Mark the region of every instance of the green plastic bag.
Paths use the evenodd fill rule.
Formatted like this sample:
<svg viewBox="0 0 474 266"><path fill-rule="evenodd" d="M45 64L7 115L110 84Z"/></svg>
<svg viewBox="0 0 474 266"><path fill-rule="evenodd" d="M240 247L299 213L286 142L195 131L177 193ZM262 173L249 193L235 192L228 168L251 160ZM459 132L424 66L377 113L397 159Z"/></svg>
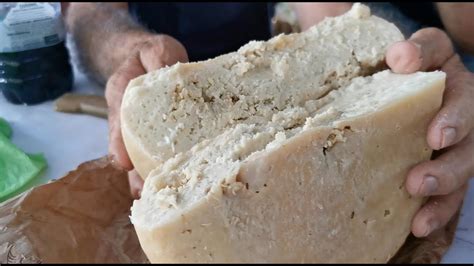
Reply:
<svg viewBox="0 0 474 266"><path fill-rule="evenodd" d="M46 168L47 164L43 154L27 154L14 145L10 140L12 130L6 121L0 118L0 202L8 198L6 197L21 189L26 184L40 174L42 170Z"/></svg>
<svg viewBox="0 0 474 266"><path fill-rule="evenodd" d="M8 138L12 137L11 136L12 131L10 126L9 125L4 119L0 117L0 134L2 134Z"/></svg>

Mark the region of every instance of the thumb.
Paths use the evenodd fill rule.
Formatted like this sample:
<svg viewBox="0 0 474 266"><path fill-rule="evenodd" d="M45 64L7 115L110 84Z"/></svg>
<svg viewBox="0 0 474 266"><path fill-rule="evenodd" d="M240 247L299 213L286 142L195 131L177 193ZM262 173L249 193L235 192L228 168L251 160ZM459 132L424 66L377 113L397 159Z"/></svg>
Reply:
<svg viewBox="0 0 474 266"><path fill-rule="evenodd" d="M177 62L188 62L188 56L186 51L183 45L172 37L165 35L157 35L141 44L139 57L142 65L144 69L148 72L167 66L171 66Z"/></svg>

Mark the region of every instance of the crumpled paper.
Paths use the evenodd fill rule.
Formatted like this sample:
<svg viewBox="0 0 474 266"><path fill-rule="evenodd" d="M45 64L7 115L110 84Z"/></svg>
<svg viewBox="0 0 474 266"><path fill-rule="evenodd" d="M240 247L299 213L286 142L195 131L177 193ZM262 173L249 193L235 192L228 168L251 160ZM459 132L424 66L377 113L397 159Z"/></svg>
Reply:
<svg viewBox="0 0 474 266"><path fill-rule="evenodd" d="M135 263L144 263L148 261L141 249L136 235L128 217L132 202L126 173L115 169L106 158L84 163L61 179L32 189L0 205L0 263Z"/></svg>
<svg viewBox="0 0 474 266"><path fill-rule="evenodd" d="M115 169L105 157L100 159L84 163L61 179L32 189L0 205L0 263L149 263L140 246L138 239L129 219L130 209L132 202L126 173ZM405 244L390 262L395 263L438 263L452 242L458 219L458 214L446 228L441 229L427 238L417 239L410 235Z"/></svg>

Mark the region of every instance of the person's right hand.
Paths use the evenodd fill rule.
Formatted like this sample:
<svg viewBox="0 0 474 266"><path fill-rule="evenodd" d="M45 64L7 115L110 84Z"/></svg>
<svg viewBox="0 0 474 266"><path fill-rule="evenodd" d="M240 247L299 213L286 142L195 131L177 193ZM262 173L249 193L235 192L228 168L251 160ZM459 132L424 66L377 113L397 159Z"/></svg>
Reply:
<svg viewBox="0 0 474 266"><path fill-rule="evenodd" d="M128 155L122 138L120 122L120 108L124 92L130 80L146 73L163 67L172 65L177 62L187 62L188 58L187 53L183 45L175 39L166 35L151 35L142 41L136 44L135 48L130 53L129 57L122 63L111 77L107 80L105 95L107 101L109 112L108 116L109 126L109 154L112 158L112 163L118 168L129 171L129 180L131 192L134 198L139 198L143 184L143 181L135 170L133 170L133 165Z"/></svg>
<svg viewBox="0 0 474 266"><path fill-rule="evenodd" d="M406 74L418 71L432 71L438 69L446 72L446 86L441 107L430 123L425 141L435 152L432 160L426 161L416 165L409 172L405 184L406 189L412 196L421 197L430 197L428 201L422 206L413 219L411 229L414 236L419 237L425 237L446 225L456 214L461 207L468 187L468 182L474 175L474 110L472 106L474 99L474 74L464 66L459 55L455 53L454 46L449 37L444 31L436 28L424 28L414 33L408 40L395 43L387 50L386 62L395 73Z"/></svg>

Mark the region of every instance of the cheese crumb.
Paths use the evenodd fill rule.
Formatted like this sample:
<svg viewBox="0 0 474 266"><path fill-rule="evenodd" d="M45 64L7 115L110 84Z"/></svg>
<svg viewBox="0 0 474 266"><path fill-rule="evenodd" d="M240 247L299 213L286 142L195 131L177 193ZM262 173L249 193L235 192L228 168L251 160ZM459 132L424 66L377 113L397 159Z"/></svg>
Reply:
<svg viewBox="0 0 474 266"><path fill-rule="evenodd" d="M369 7L365 6L360 3L355 3L351 9L348 13L353 17L359 19L365 19L370 17L371 16L371 12Z"/></svg>

